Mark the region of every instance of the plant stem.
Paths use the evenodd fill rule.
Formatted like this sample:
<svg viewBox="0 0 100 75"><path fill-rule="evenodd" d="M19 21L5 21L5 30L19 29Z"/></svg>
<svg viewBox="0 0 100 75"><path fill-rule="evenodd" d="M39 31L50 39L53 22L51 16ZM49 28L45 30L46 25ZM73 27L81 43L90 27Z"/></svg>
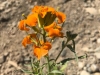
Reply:
<svg viewBox="0 0 100 75"><path fill-rule="evenodd" d="M68 42L69 41L67 41L62 48L55 60L56 61L57 61L63 50L66 46Z"/></svg>
<svg viewBox="0 0 100 75"><path fill-rule="evenodd" d="M48 75L49 75L50 71L50 65L49 60L49 56L47 56L47 63L48 67L47 65L48 69Z"/></svg>
<svg viewBox="0 0 100 75"><path fill-rule="evenodd" d="M77 63L78 65L78 57L76 53L74 53Z"/></svg>
<svg viewBox="0 0 100 75"><path fill-rule="evenodd" d="M45 43L46 41L46 33L43 27L43 39Z"/></svg>
<svg viewBox="0 0 100 75"><path fill-rule="evenodd" d="M48 71L50 74L50 65L49 60L49 56L47 57L48 65Z"/></svg>

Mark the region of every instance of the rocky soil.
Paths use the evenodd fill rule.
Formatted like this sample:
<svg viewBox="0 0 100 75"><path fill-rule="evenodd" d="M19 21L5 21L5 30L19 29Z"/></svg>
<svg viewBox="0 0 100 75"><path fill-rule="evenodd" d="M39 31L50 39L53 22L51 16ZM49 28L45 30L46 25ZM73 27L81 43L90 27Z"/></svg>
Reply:
<svg viewBox="0 0 100 75"><path fill-rule="evenodd" d="M23 13L27 15L31 10L31 8L35 5L45 5L52 6L56 8L59 7L59 10L65 13L67 17L67 19L63 27L63 32L70 31L78 34L77 38L75 39L76 45L76 51L78 56L83 55L86 53L87 54L87 58L81 59L79 59L78 65L75 60L69 61L65 71L65 75L100 75L100 0L0 0L0 75L28 75L19 70L19 69L25 66L22 64L29 63L31 59L29 58L33 57L32 49L29 45L27 48L24 48L21 44L21 42L23 38L25 35L25 33L19 30L18 27L18 23L22 18L21 16ZM50 52L51 57L56 57L57 53L60 51L61 45L61 40L63 39L58 39L53 42L54 46ZM59 58L59 61L66 58L70 58L74 57L73 53L66 48L62 53L61 56L61 58Z"/></svg>

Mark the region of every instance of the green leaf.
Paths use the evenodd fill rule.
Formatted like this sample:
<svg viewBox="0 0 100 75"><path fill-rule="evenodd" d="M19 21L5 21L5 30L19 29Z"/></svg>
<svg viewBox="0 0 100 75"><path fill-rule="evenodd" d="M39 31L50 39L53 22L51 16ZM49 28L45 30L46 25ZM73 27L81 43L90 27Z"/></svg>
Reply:
<svg viewBox="0 0 100 75"><path fill-rule="evenodd" d="M64 65L63 64L60 70L63 71L67 66L67 60Z"/></svg>
<svg viewBox="0 0 100 75"><path fill-rule="evenodd" d="M21 69L21 71L23 71L25 73L29 74L33 74L33 72L26 70Z"/></svg>
<svg viewBox="0 0 100 75"><path fill-rule="evenodd" d="M66 31L67 38L68 36L68 41L75 39L77 36L77 34L72 34L69 30L67 33Z"/></svg>
<svg viewBox="0 0 100 75"><path fill-rule="evenodd" d="M67 45L67 46L71 51L75 53L75 52L72 46L71 45Z"/></svg>
<svg viewBox="0 0 100 75"><path fill-rule="evenodd" d="M74 58L68 58L66 59L65 59L58 63L58 64L61 63L62 63L63 66L67 61L70 61L76 59Z"/></svg>
<svg viewBox="0 0 100 75"><path fill-rule="evenodd" d="M60 74L64 74L60 71L58 70L54 70L49 73Z"/></svg>

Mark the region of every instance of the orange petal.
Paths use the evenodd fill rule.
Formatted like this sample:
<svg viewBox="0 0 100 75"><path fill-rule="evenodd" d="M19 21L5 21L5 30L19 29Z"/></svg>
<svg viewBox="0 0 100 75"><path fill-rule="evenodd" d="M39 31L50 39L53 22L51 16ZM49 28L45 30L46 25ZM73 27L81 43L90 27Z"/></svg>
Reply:
<svg viewBox="0 0 100 75"><path fill-rule="evenodd" d="M59 24L64 22L66 18L66 15L64 13L60 12L56 12L56 16L58 17L58 22Z"/></svg>
<svg viewBox="0 0 100 75"><path fill-rule="evenodd" d="M56 29L57 29L61 31L62 30L61 26L58 26L57 24Z"/></svg>
<svg viewBox="0 0 100 75"><path fill-rule="evenodd" d="M32 10L33 14L34 13L40 12L39 11L40 6L34 6L34 8Z"/></svg>
<svg viewBox="0 0 100 75"><path fill-rule="evenodd" d="M52 13L56 11L53 7L48 7L48 12L52 12Z"/></svg>
<svg viewBox="0 0 100 75"><path fill-rule="evenodd" d="M18 26L20 30L30 31L29 30L29 28L26 28L25 25L25 20L21 20Z"/></svg>
<svg viewBox="0 0 100 75"><path fill-rule="evenodd" d="M28 15L27 20L26 18L25 23L29 26L36 26L37 22L37 14L35 13L33 14Z"/></svg>
<svg viewBox="0 0 100 75"><path fill-rule="evenodd" d="M33 41L33 40L37 42L38 42L38 39L36 38L36 34L30 34L28 35L23 39L22 44L25 48L27 44L35 43Z"/></svg>
<svg viewBox="0 0 100 75"><path fill-rule="evenodd" d="M51 43L49 42L45 42L42 47L43 48L47 50L51 49Z"/></svg>
<svg viewBox="0 0 100 75"><path fill-rule="evenodd" d="M23 39L22 44L25 48L27 44L31 44L31 40L29 35L27 36Z"/></svg>
<svg viewBox="0 0 100 75"><path fill-rule="evenodd" d="M52 37L61 37L63 35L62 31L61 33L59 29L52 29L54 28L50 29L50 31L48 33L49 36Z"/></svg>
<svg viewBox="0 0 100 75"><path fill-rule="evenodd" d="M54 28L55 24L56 23L52 23L52 24L44 27L44 28L47 32L52 28Z"/></svg>
<svg viewBox="0 0 100 75"><path fill-rule="evenodd" d="M38 60L42 59L40 58L48 54L48 50L46 50L43 48L36 46L34 46L34 54L38 59Z"/></svg>

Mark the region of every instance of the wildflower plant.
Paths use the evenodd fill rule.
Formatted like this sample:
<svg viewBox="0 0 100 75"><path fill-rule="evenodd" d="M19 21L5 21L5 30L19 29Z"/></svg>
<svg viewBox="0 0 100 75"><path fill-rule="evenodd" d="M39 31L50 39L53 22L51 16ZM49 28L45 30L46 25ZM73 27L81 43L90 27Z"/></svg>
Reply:
<svg viewBox="0 0 100 75"><path fill-rule="evenodd" d="M78 34L73 34L70 32L66 32L66 33L65 35L62 31L62 26L64 23L66 19L66 15L63 13L58 11L51 7L47 6L34 6L34 7L31 12L32 13L27 16L26 17L23 13L24 19L20 21L18 26L20 30L25 31L27 33L26 38L25 36L22 42L22 44L25 48L28 44L32 44L33 48L33 53L36 58L34 61L32 58L30 65L32 69L31 70L27 70L27 71L23 69L21 70L24 72L29 73L27 74L38 75L62 75L66 65L65 65L68 60L67 59L60 62L61 63L56 63L56 62L58 59L60 55L64 49L66 47L67 47L74 53L77 60L78 62L78 58L75 51L75 44L74 40L77 35ZM57 38L66 38L66 40L64 41L62 41L62 48L58 55L55 59L50 59L48 54L52 47L53 47L52 42L52 41L56 39ZM41 60L44 57L47 61L44 63L40 64ZM68 44L70 40L71 42L72 40L72 45ZM31 31L33 33L28 33ZM47 67L48 69L48 70L46 69ZM60 65L60 70L59 68Z"/></svg>

